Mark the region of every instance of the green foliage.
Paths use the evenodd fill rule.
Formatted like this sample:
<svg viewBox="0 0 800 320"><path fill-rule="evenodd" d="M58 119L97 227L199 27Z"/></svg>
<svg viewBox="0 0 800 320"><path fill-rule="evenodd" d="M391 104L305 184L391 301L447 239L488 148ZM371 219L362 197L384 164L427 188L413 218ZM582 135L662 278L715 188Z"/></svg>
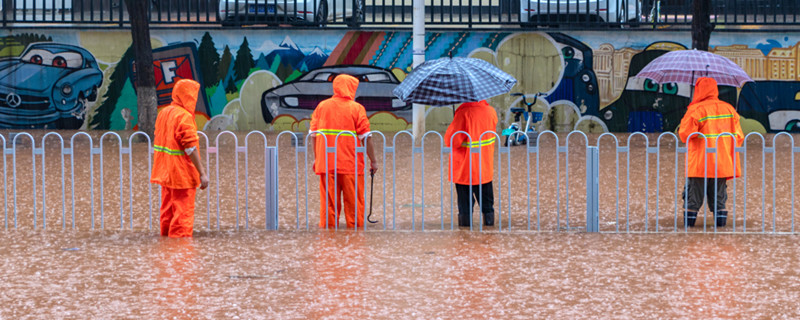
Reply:
<svg viewBox="0 0 800 320"><path fill-rule="evenodd" d="M234 62L234 74L236 80L242 80L246 78L249 74L250 69L254 67L255 63L246 37L245 36L243 42L237 52L236 58Z"/></svg>
<svg viewBox="0 0 800 320"><path fill-rule="evenodd" d="M220 78L219 73L220 56L215 47L215 45L209 33L207 31L202 38L198 50L200 70L206 87L214 87Z"/></svg>
<svg viewBox="0 0 800 320"><path fill-rule="evenodd" d="M110 77L110 82L107 90L104 96L105 98L99 107L97 107L88 128L95 129L107 130L111 128L111 118L116 107L128 77L131 62L133 58L134 54L132 46L125 51Z"/></svg>
<svg viewBox="0 0 800 320"><path fill-rule="evenodd" d="M227 87L226 85L225 92L228 93L233 93L238 92L239 89L238 88L235 81L229 81Z"/></svg>
<svg viewBox="0 0 800 320"><path fill-rule="evenodd" d="M233 59L229 46L225 45L222 56L218 65L218 73L217 73L219 80L225 79L227 77L230 66Z"/></svg>

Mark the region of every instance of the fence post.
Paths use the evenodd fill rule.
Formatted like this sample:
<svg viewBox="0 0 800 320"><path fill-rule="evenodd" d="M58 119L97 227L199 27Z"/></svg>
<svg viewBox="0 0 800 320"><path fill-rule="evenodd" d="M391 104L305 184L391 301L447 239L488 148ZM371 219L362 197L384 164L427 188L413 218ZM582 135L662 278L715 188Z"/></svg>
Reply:
<svg viewBox="0 0 800 320"><path fill-rule="evenodd" d="M265 176L266 174L265 183L266 209L265 216L266 214L265 228L268 230L278 230L278 196L279 192L278 187L278 158L277 147L267 147L266 150L265 161L267 162Z"/></svg>
<svg viewBox="0 0 800 320"><path fill-rule="evenodd" d="M599 232L599 147L588 147L586 155L586 199L587 203L586 206L587 210L586 217L586 232Z"/></svg>

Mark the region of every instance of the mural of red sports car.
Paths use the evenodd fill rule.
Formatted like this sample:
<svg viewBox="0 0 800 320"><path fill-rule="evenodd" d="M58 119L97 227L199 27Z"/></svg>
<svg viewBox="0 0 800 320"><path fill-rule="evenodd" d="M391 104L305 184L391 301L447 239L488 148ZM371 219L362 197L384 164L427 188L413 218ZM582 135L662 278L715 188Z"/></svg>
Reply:
<svg viewBox="0 0 800 320"><path fill-rule="evenodd" d="M53 43L34 43L29 45L20 57L0 60L0 128L42 128L79 129L84 121L87 103L97 100L98 90L102 84L103 75L94 56L88 50L72 45Z"/></svg>

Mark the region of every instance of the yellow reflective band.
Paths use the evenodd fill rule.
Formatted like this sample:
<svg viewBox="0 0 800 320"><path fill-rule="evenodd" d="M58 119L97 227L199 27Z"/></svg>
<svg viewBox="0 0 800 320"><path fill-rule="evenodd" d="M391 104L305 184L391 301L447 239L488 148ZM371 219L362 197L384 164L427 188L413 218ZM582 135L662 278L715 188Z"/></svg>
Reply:
<svg viewBox="0 0 800 320"><path fill-rule="evenodd" d="M462 147L480 147L487 146L492 144L496 141L496 137L491 137L491 138L479 141L468 143L469 142L464 142L462 143Z"/></svg>
<svg viewBox="0 0 800 320"><path fill-rule="evenodd" d="M340 133L345 133L342 135L350 135L355 136L355 134L353 131L345 130L325 129L319 129L318 131L327 136L335 136L339 134Z"/></svg>
<svg viewBox="0 0 800 320"><path fill-rule="evenodd" d="M728 133L724 133L722 134L705 134L705 137L710 138L719 138L720 136L725 137L732 137L734 136ZM697 137L702 139L702 136L699 136Z"/></svg>
<svg viewBox="0 0 800 320"><path fill-rule="evenodd" d="M162 146L154 145L154 151L166 153L166 154L180 156L185 155L184 151L180 150L170 149Z"/></svg>
<svg viewBox="0 0 800 320"><path fill-rule="evenodd" d="M713 120L724 119L733 118L733 114L724 114L722 115L712 115L701 118L697 121L702 122L703 122L707 120Z"/></svg>

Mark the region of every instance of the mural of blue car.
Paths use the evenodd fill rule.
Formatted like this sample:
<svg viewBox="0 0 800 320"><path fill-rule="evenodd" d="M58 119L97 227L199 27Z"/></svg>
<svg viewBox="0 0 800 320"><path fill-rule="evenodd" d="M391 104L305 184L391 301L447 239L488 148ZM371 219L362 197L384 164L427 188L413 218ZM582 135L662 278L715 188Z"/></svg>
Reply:
<svg viewBox="0 0 800 320"><path fill-rule="evenodd" d="M53 43L34 43L29 45L20 57L0 60L0 128L42 128L79 129L84 121L87 104L96 100L103 80L103 75L94 56L88 50L72 45Z"/></svg>

